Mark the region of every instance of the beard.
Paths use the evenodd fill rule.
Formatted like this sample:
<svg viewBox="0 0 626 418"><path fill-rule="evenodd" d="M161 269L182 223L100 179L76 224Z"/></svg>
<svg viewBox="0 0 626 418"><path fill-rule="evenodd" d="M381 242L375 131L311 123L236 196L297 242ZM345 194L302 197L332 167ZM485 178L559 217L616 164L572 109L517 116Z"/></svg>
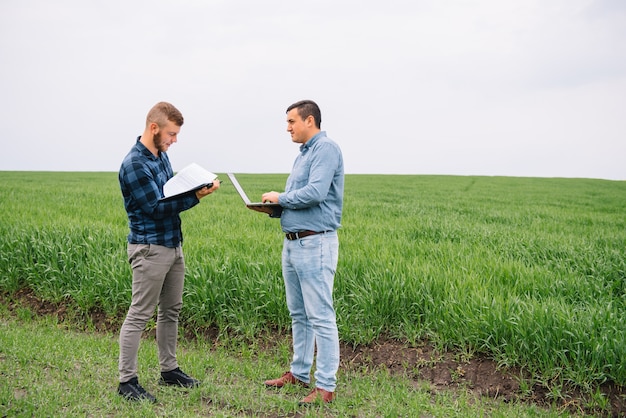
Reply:
<svg viewBox="0 0 626 418"><path fill-rule="evenodd" d="M166 152L168 147L163 146L164 142L162 132L163 131L160 131L154 136L153 141L155 146L159 152Z"/></svg>

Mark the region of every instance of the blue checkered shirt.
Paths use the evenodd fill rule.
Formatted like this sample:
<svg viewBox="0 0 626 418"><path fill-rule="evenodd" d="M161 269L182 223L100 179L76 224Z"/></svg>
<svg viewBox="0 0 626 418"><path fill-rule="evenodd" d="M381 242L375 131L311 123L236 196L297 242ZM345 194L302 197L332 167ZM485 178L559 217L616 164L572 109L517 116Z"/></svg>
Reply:
<svg viewBox="0 0 626 418"><path fill-rule="evenodd" d="M163 185L174 175L167 153L159 153L158 157L153 155L140 141L138 137L136 143L124 159L121 165L119 173L119 181L129 221L130 232L128 236L128 242L134 244L155 244L173 248L178 247L183 242L180 213L200 203L195 194L187 195L165 201L159 200L163 195Z"/></svg>

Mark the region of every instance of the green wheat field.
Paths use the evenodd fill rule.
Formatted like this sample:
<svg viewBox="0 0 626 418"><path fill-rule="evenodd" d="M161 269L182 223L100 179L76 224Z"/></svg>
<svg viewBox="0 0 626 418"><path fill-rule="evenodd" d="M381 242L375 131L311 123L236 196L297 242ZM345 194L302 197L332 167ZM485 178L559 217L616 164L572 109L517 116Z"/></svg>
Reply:
<svg viewBox="0 0 626 418"><path fill-rule="evenodd" d="M427 340L444 349L486 354L503 366L517 366L530 373L538 382L562 382L590 389L606 382L626 385L626 182L588 179L404 175L346 175L343 226L340 231L340 257L335 283L335 304L341 341L355 345L370 343L384 336L413 344ZM10 295L26 287L43 300L66 304L69 310L83 313L97 308L113 318L124 317L131 293L130 268L126 259L127 222L116 173L45 172L0 172L0 292ZM222 188L182 215L187 273L181 323L188 329L218 328L221 333L251 338L269 331L289 332L290 320L284 299L280 260L282 237L279 221L246 208L224 173ZM283 189L287 174L236 175L252 200L258 200L264 191Z"/></svg>

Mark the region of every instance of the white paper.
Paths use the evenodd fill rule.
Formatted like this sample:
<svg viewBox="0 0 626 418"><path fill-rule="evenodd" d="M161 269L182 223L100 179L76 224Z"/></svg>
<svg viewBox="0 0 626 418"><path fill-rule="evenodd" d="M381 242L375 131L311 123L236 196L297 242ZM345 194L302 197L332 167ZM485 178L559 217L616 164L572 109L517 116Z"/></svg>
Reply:
<svg viewBox="0 0 626 418"><path fill-rule="evenodd" d="M164 199L191 191L213 182L218 176L206 170L197 164L196 163L192 163L181 170L173 177L165 183L164 188L163 186Z"/></svg>

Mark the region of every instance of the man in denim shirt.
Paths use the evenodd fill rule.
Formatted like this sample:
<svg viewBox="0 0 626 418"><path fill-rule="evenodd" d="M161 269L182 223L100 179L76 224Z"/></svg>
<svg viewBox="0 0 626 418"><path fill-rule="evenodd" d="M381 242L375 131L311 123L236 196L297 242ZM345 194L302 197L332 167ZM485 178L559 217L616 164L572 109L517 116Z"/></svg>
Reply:
<svg viewBox="0 0 626 418"><path fill-rule="evenodd" d="M292 104L287 110L287 130L291 135L293 142L300 144L300 153L296 159L291 173L287 180L285 193L269 192L262 195L263 202L279 203L282 208L281 226L285 236L282 255L282 265L286 294L286 299L292 320L293 354L290 370L277 379L265 381L266 386L280 388L287 384L298 384L308 388L316 344L317 354L315 377L315 389L299 403L330 402L335 399L336 375L339 364L339 343L335 312L333 306L333 287L339 248L337 230L341 225L344 183L344 168L342 154L338 145L321 130L321 113L318 105L309 99Z"/></svg>
<svg viewBox="0 0 626 418"><path fill-rule="evenodd" d="M178 316L181 309L185 266L182 248L182 237L180 213L197 205L201 199L219 188L219 180L210 188L205 187L197 191L164 201L160 200L163 195L163 185L174 175L166 152L172 144L177 142L177 136L184 122L182 114L171 103L159 102L148 112L145 130L123 161L119 173L119 181L129 221L128 256L133 272L131 305L120 331L119 342L119 382L118 393L128 400L157 400L139 384L137 374L137 359L141 334L158 305L157 326L157 341L161 374L159 384L187 387L195 387L200 383L186 374L177 366L176 349L178 329Z"/></svg>

